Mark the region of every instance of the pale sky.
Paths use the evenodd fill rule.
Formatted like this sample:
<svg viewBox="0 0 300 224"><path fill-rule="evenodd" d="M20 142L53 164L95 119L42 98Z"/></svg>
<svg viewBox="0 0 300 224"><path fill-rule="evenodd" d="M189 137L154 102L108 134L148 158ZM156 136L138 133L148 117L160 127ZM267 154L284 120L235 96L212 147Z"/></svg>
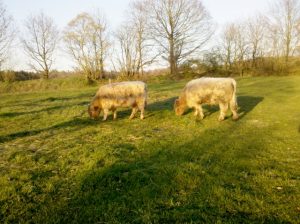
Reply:
<svg viewBox="0 0 300 224"><path fill-rule="evenodd" d="M98 9L105 14L112 30L114 30L122 21L125 16L125 13L131 0L2 0L7 9L8 13L12 15L21 33L24 20L30 15L42 11L47 15L53 18L57 26L62 30L68 22L81 12L93 12ZM225 23L238 21L252 16L259 12L264 12L268 9L269 4L277 0L202 0L202 2L220 29ZM20 47L18 47L13 54L14 57L10 63L10 66L17 70L20 69L28 69L26 64L27 60ZM53 68L58 69L71 69L72 64L65 54L60 52Z"/></svg>

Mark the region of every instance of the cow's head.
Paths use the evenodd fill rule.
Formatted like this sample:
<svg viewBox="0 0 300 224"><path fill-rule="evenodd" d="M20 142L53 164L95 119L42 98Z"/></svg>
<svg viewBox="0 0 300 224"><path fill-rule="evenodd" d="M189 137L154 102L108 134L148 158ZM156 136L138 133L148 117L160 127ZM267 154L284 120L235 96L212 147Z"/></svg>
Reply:
<svg viewBox="0 0 300 224"><path fill-rule="evenodd" d="M97 119L98 118L101 111L101 110L100 106L92 103L88 106L88 112L90 117L94 119Z"/></svg>
<svg viewBox="0 0 300 224"><path fill-rule="evenodd" d="M174 104L174 108L176 115L180 116L181 115L185 112L186 106L185 104L181 103L180 99L176 99Z"/></svg>

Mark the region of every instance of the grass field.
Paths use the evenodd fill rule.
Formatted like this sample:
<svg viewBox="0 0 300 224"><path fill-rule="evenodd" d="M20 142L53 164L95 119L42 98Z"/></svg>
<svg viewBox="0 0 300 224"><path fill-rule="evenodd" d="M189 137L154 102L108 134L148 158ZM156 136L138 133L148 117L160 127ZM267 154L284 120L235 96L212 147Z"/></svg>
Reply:
<svg viewBox="0 0 300 224"><path fill-rule="evenodd" d="M149 100L145 120L128 120L131 111L125 110L118 113L118 120L112 121L111 115L106 122L92 120L87 117L87 105L96 91L97 87L87 87L79 89L51 90L37 92L0 94L0 223L300 223L300 77L265 77L237 79L240 120L232 121L230 117L221 123L217 121L219 111L214 107L205 107L205 119L201 121L195 119L191 110L181 117L174 116L173 103L186 81L165 81L158 83L148 84Z"/></svg>

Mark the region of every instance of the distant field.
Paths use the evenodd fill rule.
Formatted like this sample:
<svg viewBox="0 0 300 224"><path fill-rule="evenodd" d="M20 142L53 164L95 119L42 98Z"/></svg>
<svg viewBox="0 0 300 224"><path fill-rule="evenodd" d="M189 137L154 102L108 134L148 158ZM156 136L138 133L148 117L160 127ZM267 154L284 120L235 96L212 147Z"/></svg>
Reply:
<svg viewBox="0 0 300 224"><path fill-rule="evenodd" d="M118 120L112 121L111 115L106 122L90 120L87 115L87 106L98 87L83 87L78 89L50 90L28 93L0 94L0 223L250 223L299 223L300 217L300 77L275 77L237 78L239 111L241 118L237 121L233 121L229 118L222 122L217 121L219 111L214 107L205 107L205 119L201 121L195 119L191 111L181 117L174 116L173 103L186 81L164 81L160 83L148 84L149 100L145 120L128 120L130 110L119 111Z"/></svg>

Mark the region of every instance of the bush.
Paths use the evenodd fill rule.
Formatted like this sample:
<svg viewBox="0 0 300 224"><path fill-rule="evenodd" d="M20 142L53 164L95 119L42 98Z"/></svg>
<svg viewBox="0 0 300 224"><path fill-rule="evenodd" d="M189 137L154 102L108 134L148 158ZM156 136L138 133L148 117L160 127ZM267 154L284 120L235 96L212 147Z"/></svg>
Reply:
<svg viewBox="0 0 300 224"><path fill-rule="evenodd" d="M16 71L8 70L6 71L1 71L0 74L0 81L5 82L9 82L22 81L35 79L39 79L40 77L40 75L36 73L32 72L20 71Z"/></svg>

